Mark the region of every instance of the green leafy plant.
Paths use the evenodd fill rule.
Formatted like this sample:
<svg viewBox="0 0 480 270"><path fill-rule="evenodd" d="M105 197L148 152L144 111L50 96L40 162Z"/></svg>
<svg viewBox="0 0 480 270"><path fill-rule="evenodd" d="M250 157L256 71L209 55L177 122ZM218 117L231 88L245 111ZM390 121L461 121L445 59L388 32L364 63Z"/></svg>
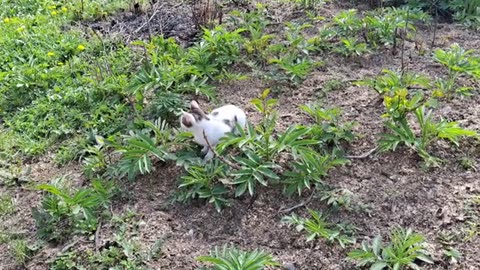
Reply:
<svg viewBox="0 0 480 270"><path fill-rule="evenodd" d="M464 24L465 25L474 29L479 29L480 23L480 11L478 7L480 6L480 2L477 0L419 0L409 0L407 1L400 1L404 4L406 4L414 8L420 8L425 11L431 14L436 16L441 17L450 21L455 20Z"/></svg>
<svg viewBox="0 0 480 270"><path fill-rule="evenodd" d="M320 200L323 201L334 210L339 208L340 207L345 207L346 209L350 209L351 201L353 193L350 191L346 189L336 188L338 189L333 189L321 191Z"/></svg>
<svg viewBox="0 0 480 270"><path fill-rule="evenodd" d="M288 195L294 194L295 192L300 196L305 189L309 189L313 186L317 187L323 185L322 179L326 176L328 171L333 167L345 164L346 160L329 155L325 155L323 156L314 151L301 151L299 159L294 161L290 165L292 169L283 173L284 179L282 179L282 183L284 186L284 192Z"/></svg>
<svg viewBox="0 0 480 270"><path fill-rule="evenodd" d="M404 229L400 228L395 230L391 233L390 240L391 242L384 246L382 242L381 236L376 236L370 244L366 241L362 242L362 248L349 252L348 256L351 260L358 261L357 266L360 267L371 265L370 269L391 269L400 270L409 267L413 269L420 269L417 260L432 264L433 264L433 260L428 255L426 251L423 247L424 243L424 238L422 235L415 233L410 229Z"/></svg>
<svg viewBox="0 0 480 270"><path fill-rule="evenodd" d="M325 0L292 0L296 3L302 8L305 9L313 9L323 5L325 2Z"/></svg>
<svg viewBox="0 0 480 270"><path fill-rule="evenodd" d="M460 252L454 248L450 247L451 248L445 249L444 248L443 253L446 258L448 258L450 263L452 264L456 264L461 258L462 257Z"/></svg>
<svg viewBox="0 0 480 270"><path fill-rule="evenodd" d="M15 239L10 242L9 249L10 252L15 259L18 264L21 265L25 266L28 260L32 259L31 258L34 254L37 248L33 245L29 245L25 239Z"/></svg>
<svg viewBox="0 0 480 270"><path fill-rule="evenodd" d="M204 165L200 164L191 166L186 169L187 175L181 176L181 183L179 186L179 191L176 199L179 201L184 202L197 198L204 199L208 202L213 204L218 211L221 211L223 207L229 205L229 201L225 197L228 191L222 184L222 180L227 178L227 166L215 160Z"/></svg>
<svg viewBox="0 0 480 270"><path fill-rule="evenodd" d="M394 7L386 7L388 8L378 9L367 13L364 19L362 20L366 29L366 33L364 37L367 41L369 43L375 47L379 45L394 45L399 34L399 32L403 31L399 36L405 39L411 39L416 30L414 23L420 21L426 21L430 18L427 14L418 9L414 9L407 7L396 8Z"/></svg>
<svg viewBox="0 0 480 270"><path fill-rule="evenodd" d="M266 29L270 22L267 16L267 11L265 7L261 4L257 4L254 10L250 12L243 13L238 11L232 11L230 19L232 20L234 25L239 29L244 29L247 36L243 42L243 46L248 54L257 55L267 58L267 52L266 50L275 36L272 34L266 34Z"/></svg>
<svg viewBox="0 0 480 270"><path fill-rule="evenodd" d="M161 254L164 241L163 236L158 239L149 247L145 247L135 240L135 236L137 232L139 221L135 220L135 216L128 212L120 216L113 216L112 219L113 236L107 245L103 246L97 251L90 249L75 250L58 254L55 259L49 263L49 269L59 270L76 269L114 269L118 268L132 270L145 270L149 269L150 262Z"/></svg>
<svg viewBox="0 0 480 270"><path fill-rule="evenodd" d="M14 212L15 211L15 207L14 200L8 193L0 193L0 219Z"/></svg>
<svg viewBox="0 0 480 270"><path fill-rule="evenodd" d="M187 108L186 104L181 94L170 92L158 92L152 100L146 109L144 115L151 119L155 119L160 118L164 120L171 125L176 121L180 115L182 110L186 110Z"/></svg>
<svg viewBox="0 0 480 270"><path fill-rule="evenodd" d="M412 88L422 89L421 88L429 89L430 80L425 76L417 73L407 72L402 72L398 70L391 70L383 69L382 74L374 78L369 78L361 80L356 82L356 85L365 85L371 87L381 95L389 94L390 96L401 90Z"/></svg>
<svg viewBox="0 0 480 270"><path fill-rule="evenodd" d="M308 58L298 58L295 56L289 55L291 56L287 56L275 59L270 59L269 63L273 64L277 64L280 69L285 73L285 77L275 76L281 80L287 80L291 82L295 85L298 86L314 68L314 63Z"/></svg>
<svg viewBox="0 0 480 270"><path fill-rule="evenodd" d="M283 81L287 81L293 83L294 86L298 86L314 68L321 65L321 62L314 62L309 55L310 52L317 50L315 44L318 41L314 38L306 39L303 33L304 30L313 27L309 24L301 24L287 22L286 27L285 36L286 42L272 45L267 49L275 56L270 58L268 62L276 65L277 69L271 71L271 77ZM282 75L278 74L279 69L284 74Z"/></svg>
<svg viewBox="0 0 480 270"><path fill-rule="evenodd" d="M287 224L296 226L296 230L300 232L305 230L308 235L307 237L307 241L311 241L317 238L322 238L328 241L329 243L338 242L343 249L347 245L354 244L356 241L352 235L354 231L354 228L338 224L333 225L326 221L325 217L319 212L313 211L315 210L308 209L311 218L305 218L299 217L294 214L290 216L286 216L282 218L282 221Z"/></svg>
<svg viewBox="0 0 480 270"><path fill-rule="evenodd" d="M334 146L339 148L342 142L351 142L355 137L352 131L354 124L353 122L348 122L342 123L340 120L341 110L337 108L328 109L322 108L321 104L315 103L300 106L301 109L313 119L315 124L310 127L309 135L314 139L319 141L322 147L326 146L330 147Z"/></svg>
<svg viewBox="0 0 480 270"><path fill-rule="evenodd" d="M440 49L434 50L434 60L448 68L448 74L446 79L441 79L436 82L436 87L437 95L450 97L454 93L458 93L464 95L471 95L470 91L471 87L458 86L458 79L461 74L467 74L477 79L480 79L480 57L476 57L472 56L474 50L465 50L457 44L453 44L447 51Z"/></svg>
<svg viewBox="0 0 480 270"><path fill-rule="evenodd" d="M369 52L369 50L366 43L360 42L355 38L348 38L344 39L341 39L342 46L336 48L336 51L342 55L346 57L349 57L360 56L364 54Z"/></svg>
<svg viewBox="0 0 480 270"><path fill-rule="evenodd" d="M251 251L242 251L232 247L223 246L222 248L215 247L214 250L211 251L210 256L202 256L197 258L198 261L212 264L213 266L204 269L219 270L262 270L269 266L279 266L278 262L275 262L272 256L262 251L257 250Z"/></svg>
<svg viewBox="0 0 480 270"><path fill-rule="evenodd" d="M253 197L255 188L257 182L264 186L268 186L267 179L274 180L279 180L279 176L272 170L278 167L274 163L268 162L263 162L261 157L251 151L243 151L247 158L239 157L235 157L232 159L241 165L240 169L233 172L230 174L235 177L234 183L236 186L235 196L241 196L248 190L249 194Z"/></svg>
<svg viewBox="0 0 480 270"><path fill-rule="evenodd" d="M127 176L130 181L133 181L137 175L149 173L154 169L152 160L162 161L163 162L175 159L175 156L170 152L170 148L177 144L181 138L176 136L174 130L167 124L165 120L159 119L155 122L147 121L142 122L147 127L143 130L135 131L131 131L129 135L123 135L124 144L109 140L109 145L115 149L117 153L121 154L120 161L110 168L110 174L115 176L122 177Z"/></svg>
<svg viewBox="0 0 480 270"><path fill-rule="evenodd" d="M477 137L478 135L475 131L463 129L454 122L448 122L444 120L437 122L433 121L430 109L427 111L423 105L415 110L416 119L420 127L420 134L417 136L412 130L406 120L395 122L385 122L386 126L393 132L389 134L383 134L379 142L380 149L384 151L389 150L395 150L399 144L403 144L409 147L415 151L426 161L427 165L432 165L437 166L440 160L430 155L428 151L428 146L434 141L440 139L445 139L458 146L460 138L465 137Z"/></svg>
<svg viewBox="0 0 480 270"><path fill-rule="evenodd" d="M88 188L81 188L76 190L72 190L62 186L65 179L59 179L56 184L43 184L38 186L39 190L49 192L43 197L40 208L32 208L32 214L36 222L37 228L37 232L40 238L50 241L53 240L58 240L70 232L72 228L77 232L88 233L94 231L98 223L98 212L109 204L110 199L115 193L115 187L112 183L94 179L91 181L92 186Z"/></svg>
<svg viewBox="0 0 480 270"><path fill-rule="evenodd" d="M337 29L334 33L342 37L354 36L360 31L362 27L362 23L360 19L357 14L357 9L350 9L348 10L343 10L333 18L333 22Z"/></svg>

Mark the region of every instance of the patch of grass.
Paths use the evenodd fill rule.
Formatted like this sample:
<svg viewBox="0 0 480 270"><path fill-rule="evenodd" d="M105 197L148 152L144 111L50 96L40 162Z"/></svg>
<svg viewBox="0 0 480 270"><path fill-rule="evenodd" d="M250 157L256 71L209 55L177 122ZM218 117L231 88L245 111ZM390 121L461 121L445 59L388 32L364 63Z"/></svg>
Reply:
<svg viewBox="0 0 480 270"><path fill-rule="evenodd" d="M21 238L19 239L12 239L9 243L9 250L10 254L14 257L18 265L25 266L25 265L31 258L38 249L38 245L33 244L33 245L28 244L26 239Z"/></svg>
<svg viewBox="0 0 480 270"><path fill-rule="evenodd" d="M15 211L15 207L13 198L7 193L3 194L0 194L0 218L1 218L10 214L14 212Z"/></svg>
<svg viewBox="0 0 480 270"><path fill-rule="evenodd" d="M330 79L326 81L325 82L322 89L325 93L326 93L339 90L346 88L347 84L346 82L341 80L342 79Z"/></svg>
<svg viewBox="0 0 480 270"><path fill-rule="evenodd" d="M111 220L112 226L115 231L113 238L108 245L101 247L99 253L89 249L80 251L78 250L69 251L62 254L58 254L54 261L49 264L50 269L62 270L71 269L113 269L120 266L124 269L129 269L134 270L139 269L151 269L147 263L159 257L162 251L162 247L166 236L156 240L153 244L146 246L147 245L136 240L136 236L138 233L138 226L141 221L135 218L134 212L126 212L119 216L113 216Z"/></svg>
<svg viewBox="0 0 480 270"><path fill-rule="evenodd" d="M99 1L76 1L65 5L53 5L51 1L28 1L18 5L9 4L1 10L3 21L0 25L0 31L4 33L0 39L1 46L0 53L4 56L0 62L0 116L4 121L5 129L14 136L14 140L8 140L12 148L17 149L28 155L38 155L43 153L55 143L73 135L93 129L104 135L108 135L124 128L129 110L124 101L127 78L133 69L136 57L134 52L119 42L105 41L94 38L90 39L74 28L64 28L72 19L72 15L82 2L85 14ZM116 9L118 4L125 1L107 1L111 4L102 5L99 11Z"/></svg>

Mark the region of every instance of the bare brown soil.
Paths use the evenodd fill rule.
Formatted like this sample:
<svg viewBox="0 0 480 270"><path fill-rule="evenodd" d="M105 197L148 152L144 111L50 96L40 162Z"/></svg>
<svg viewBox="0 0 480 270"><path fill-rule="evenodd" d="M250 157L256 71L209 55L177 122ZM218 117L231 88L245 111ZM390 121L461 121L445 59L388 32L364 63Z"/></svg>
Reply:
<svg viewBox="0 0 480 270"><path fill-rule="evenodd" d="M426 236L429 250L437 263L433 265L424 265L424 269L480 269L480 239L478 235L466 240L462 237L472 219L472 210L466 211L467 202L480 193L480 172L460 166L461 158L468 156L477 168L480 152L477 143L463 142L459 149L443 143L434 146L434 154L446 160L441 168L424 170L421 166L421 158L403 148L391 153L375 154L365 159L355 159L348 165L333 170L325 180L330 185L351 190L354 195L353 205L366 205L369 211L342 211L330 217L332 222L348 222L359 228L357 234L358 242L382 234L385 239L391 229L398 225L411 228ZM196 202L188 205L167 204L170 195L175 191L180 171L172 165L158 168L150 175L141 178L130 186L128 200L114 202L113 211L119 213L127 209L134 209L143 225L139 227L138 241L147 248L160 238L166 237L161 257L149 265L155 269L196 269L199 265L195 258L206 253L216 245L233 244L242 249L262 249L272 253L280 263L294 263L296 269L354 269L354 265L346 260L348 250L319 241L306 242L303 235L280 223L279 208L294 205L306 198L285 198L277 188L265 188L250 207L250 197L234 200L233 206L218 214L211 205ZM327 107L340 107L345 121L356 121L355 131L358 137L348 148L350 154L361 154L374 147L379 135L383 130L382 109L378 94L370 89L350 85L345 88L321 94L327 81L333 79L349 81L379 74L381 70L400 68L401 54L393 55L389 49L354 60L347 60L332 54L323 56L326 66L311 73L307 80L297 89L288 89L278 94L281 119L279 127L309 122L308 118L299 111L298 105L319 100ZM15 189L17 207L16 212L1 223L1 229L24 235L33 240L36 231L29 208L39 203L40 194L25 187ZM409 70L427 75L433 78L445 75L445 69L431 59L431 44L433 33L429 27L419 28L418 42L426 52L420 53L413 43L406 42L405 63ZM458 121L465 128L480 130L480 98L477 83L474 97L443 101L436 114L450 120ZM260 118L248 101L258 96L267 84L259 79L252 79L217 86L222 102L235 104L245 108L251 121L256 122ZM467 49L480 49L480 35L456 25L439 24L434 48L446 48L455 42ZM77 179L83 179L78 164L59 169L46 160L32 165L31 178L34 184L48 182L52 177L69 173ZM53 258L65 245L46 247L32 258L26 269L47 269L46 261ZM442 234L458 235L450 243L463 254L459 264L452 265L445 259L440 238ZM126 14L111 20L94 24L102 31L119 31L117 27L136 29L143 23L132 23ZM0 269L16 269L15 262L8 252L8 244L1 244L0 249ZM109 223L101 227L101 242L106 243L111 235ZM77 249L94 248L95 243L85 237L78 245ZM330 3L325 8L325 14L335 14L339 7ZM307 207L314 209L324 209L323 203L315 199ZM152 27L151 31L156 34L167 30ZM474 218L478 219L480 209L473 209ZM294 210L301 215L305 214L305 208ZM190 27L186 23L178 27ZM0 187L3 193L7 187Z"/></svg>

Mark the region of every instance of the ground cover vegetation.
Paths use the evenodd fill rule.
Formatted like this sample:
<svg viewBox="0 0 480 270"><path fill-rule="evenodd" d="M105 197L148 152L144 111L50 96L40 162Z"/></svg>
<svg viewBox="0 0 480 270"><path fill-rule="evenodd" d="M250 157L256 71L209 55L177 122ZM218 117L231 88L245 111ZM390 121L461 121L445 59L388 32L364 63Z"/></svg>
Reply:
<svg viewBox="0 0 480 270"><path fill-rule="evenodd" d="M478 257L480 204L477 165L479 140L478 95L480 76L480 38L475 34L480 25L480 2L476 0L406 1L214 1L174 2L114 0L36 1L4 1L0 13L0 202L1 269L298 269L434 269L480 267ZM214 160L204 163L190 133L180 130L178 118L193 98L211 106L232 103L248 109L248 124L236 134L229 133L213 148ZM187 10L197 33L186 46L178 40L182 33L160 30L163 24L176 19L164 10L181 13ZM118 24L139 24L134 33L148 31L148 38L139 37L126 43L121 31L115 35L93 26L103 21ZM440 225L422 219L422 214L440 219ZM444 36L450 26L458 37ZM354 155L359 146L364 152Z"/></svg>

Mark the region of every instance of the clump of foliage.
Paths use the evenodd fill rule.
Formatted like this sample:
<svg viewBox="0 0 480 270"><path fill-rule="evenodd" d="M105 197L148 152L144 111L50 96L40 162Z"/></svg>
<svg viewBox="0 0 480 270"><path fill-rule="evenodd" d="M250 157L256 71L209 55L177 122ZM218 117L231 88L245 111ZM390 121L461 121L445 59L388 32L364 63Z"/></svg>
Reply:
<svg viewBox="0 0 480 270"><path fill-rule="evenodd" d="M110 177L115 177L122 178L127 176L129 180L133 181L137 175L149 173L155 168L153 166L154 162L165 162L168 160L175 160L176 156L172 152L174 148L182 145L184 138L181 134L169 126L164 119L158 119L154 122L148 121L142 121L138 123L139 128L130 131L129 134L122 136L122 141L118 142L112 139L107 142L108 146L115 149L115 153L119 154L120 159L117 163L109 165L106 173Z"/></svg>
<svg viewBox="0 0 480 270"><path fill-rule="evenodd" d="M102 246L98 252L88 249L84 252L80 252L76 250L67 252L57 255L54 261L50 263L50 269L60 270L75 269L112 269L120 267L123 269L151 269L146 265L151 261L159 257L162 251L162 246L164 242L163 238L158 239L150 246L142 249L142 245L135 239L135 235L139 232L135 230L138 221L133 219L134 215L127 213L121 216L114 216L112 219L115 231L113 239L108 246Z"/></svg>
<svg viewBox="0 0 480 270"><path fill-rule="evenodd" d="M436 83L436 96L445 96L449 97L454 93L458 93L462 95L471 95L472 87L458 86L458 79L460 75L465 74L471 76L476 79L480 79L480 57L476 57L472 55L475 51L471 50L465 50L457 44L453 44L447 51L440 49L434 50L434 60L440 63L446 67L448 71L447 79L439 79Z"/></svg>
<svg viewBox="0 0 480 270"><path fill-rule="evenodd" d="M293 84L293 86L298 86L315 67L322 65L322 62L315 62L310 56L311 53L317 50L315 46L317 40L315 37L307 39L303 33L304 30L312 27L312 25L307 23L303 24L288 22L286 24L285 38L286 42L284 43L278 43L270 46L269 49L272 55L268 61L270 64L274 64L270 76L276 80L289 82Z"/></svg>
<svg viewBox="0 0 480 270"><path fill-rule="evenodd" d="M424 160L427 166L438 166L441 160L433 156L429 152L429 146L434 142L441 139L446 139L458 146L461 137L478 137L476 132L459 127L457 122L449 122L445 120L436 121L433 119L432 112L428 107L435 105L436 101L433 99L425 100L424 90L428 89L429 85L429 80L424 76L412 73L384 70L382 75L373 79L368 79L358 82L359 85L368 85L377 91L383 97L386 113L382 116L386 119L385 125L390 132L381 135L379 146L381 151L394 150L400 145L405 145L419 154ZM412 113L415 118L415 124L409 123L408 118ZM418 136L414 131L413 125L418 125L420 129Z"/></svg>
<svg viewBox="0 0 480 270"><path fill-rule="evenodd" d="M226 245L221 248L216 247L210 252L210 256L202 256L197 258L200 262L209 263L213 265L202 269L208 269L215 270L213 269L236 270L262 270L269 266L279 266L278 262L275 262L272 256L262 251L257 250L251 251L245 251L239 250L233 247L227 247Z"/></svg>
<svg viewBox="0 0 480 270"><path fill-rule="evenodd" d="M65 183L65 178L60 178L52 184L43 184L38 186L39 190L48 192L42 199L41 206L32 208L32 214L37 226L37 233L40 238L49 241L56 240L60 240L65 236L72 232L89 233L95 230L99 221L99 215L103 209L109 205L110 200L115 194L115 187L112 182L107 182L100 179L91 181L91 187L75 189L68 188Z"/></svg>
<svg viewBox="0 0 480 270"><path fill-rule="evenodd" d="M239 29L246 29L243 33L246 37L243 43L243 47L249 55L266 59L268 56L268 48L275 36L275 35L266 33L267 29L266 29L270 22L267 15L267 11L265 6L261 4L257 4L254 10L250 12L246 12L232 11L229 18L234 26Z"/></svg>
<svg viewBox="0 0 480 270"><path fill-rule="evenodd" d="M225 197L228 192L225 186L221 184L222 179L226 179L226 175L227 169L226 165L216 160L212 162L208 163L203 166L199 164L186 168L187 174L181 177L181 184L179 185L180 191L176 199L181 202L186 202L197 198L204 199L215 206L215 208L219 211L225 206L229 206L229 202Z"/></svg>
<svg viewBox="0 0 480 270"><path fill-rule="evenodd" d="M15 211L15 207L13 198L7 193L0 193L0 218L2 218L14 212Z"/></svg>
<svg viewBox="0 0 480 270"><path fill-rule="evenodd" d="M214 92L208 83L219 76L226 73L226 69L233 64L240 54L240 48L243 39L240 34L245 29L240 29L230 32L222 26L217 26L213 29L203 29L203 34L202 39L191 47L185 49L178 45L173 38L166 39L161 36L154 37L149 43L138 41L134 44L144 47L150 59L135 76L130 84L130 88L136 99L136 107L141 110L145 96L151 95L151 89L156 97L157 103L161 97L166 95L171 92L176 93L186 93L203 94L210 98L214 98Z"/></svg>
<svg viewBox="0 0 480 270"><path fill-rule="evenodd" d="M38 243L29 244L27 240L22 238L17 238L19 239L12 239L9 243L9 250L10 254L14 257L17 264L22 266L25 267L27 262L34 256L37 251L38 251L39 247Z"/></svg>
<svg viewBox="0 0 480 270"><path fill-rule="evenodd" d="M416 136L412 129L409 125L406 120L400 120L396 122L386 122L385 125L390 129L391 133L389 134L383 134L379 142L380 148L382 150L395 150L398 144L403 144L409 147L418 153L424 160L427 166L433 165L437 167L441 160L430 155L428 149L430 144L436 140L445 139L458 146L459 140L463 137L476 137L479 135L474 131L461 128L456 122L449 122L445 120L435 121L433 119L431 110L426 110L423 105L415 110L415 116L420 128L420 134Z"/></svg>
<svg viewBox="0 0 480 270"><path fill-rule="evenodd" d="M370 269L396 269L400 270L408 267L414 269L420 269L417 261L433 264L433 260L428 256L427 252L424 248L424 238L422 235L415 233L410 229L406 229L398 228L393 231L390 237L390 241L385 247L380 236L376 236L371 243L366 241L362 242L362 248L349 252L348 257L352 260L357 261L357 266L360 267L370 265Z"/></svg>
<svg viewBox="0 0 480 270"><path fill-rule="evenodd" d="M368 52L372 49L376 49L382 46L396 46L398 38L411 39L416 30L414 23L428 20L428 16L419 10L405 7L403 8L387 7L366 12L362 18L356 9L344 10L334 17L332 22L320 31L319 40L331 44L323 47L328 49L333 47L335 51L347 57L360 56Z"/></svg>
<svg viewBox="0 0 480 270"><path fill-rule="evenodd" d="M465 25L474 29L479 29L480 25L480 2L477 0L404 0L402 1L394 1L398 4L402 4L407 5L414 8L420 8L425 11L435 16L442 17L450 21L453 20L463 23Z"/></svg>
<svg viewBox="0 0 480 270"><path fill-rule="evenodd" d="M308 209L311 218L305 218L299 217L294 214L290 216L286 216L282 218L283 222L289 225L294 225L298 232L305 231L307 234L307 241L311 241L318 238L322 238L326 240L330 243L337 242L344 248L348 245L353 244L356 242L355 238L352 236L355 228L351 226L347 226L343 224L332 224L327 221L324 215L320 212Z"/></svg>

